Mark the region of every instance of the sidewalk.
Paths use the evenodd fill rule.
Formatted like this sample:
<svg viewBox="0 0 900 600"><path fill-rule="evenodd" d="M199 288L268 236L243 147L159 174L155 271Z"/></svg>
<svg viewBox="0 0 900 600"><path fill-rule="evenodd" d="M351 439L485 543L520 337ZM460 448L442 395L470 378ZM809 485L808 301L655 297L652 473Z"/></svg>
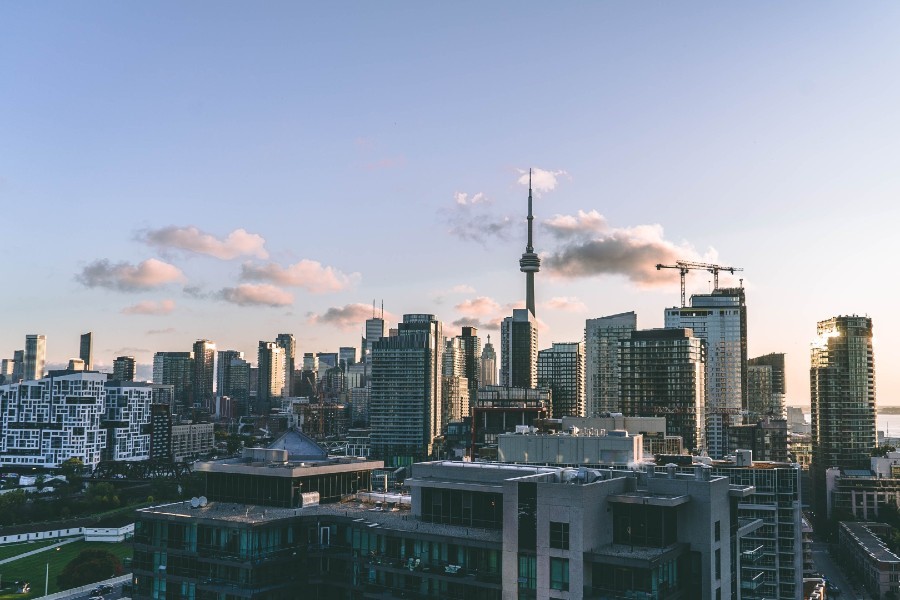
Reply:
<svg viewBox="0 0 900 600"><path fill-rule="evenodd" d="M58 543L20 554L0 561L0 565L21 559L22 558L46 551L52 550L63 545L82 540L84 536L77 536L72 538L68 538Z"/></svg>
<svg viewBox="0 0 900 600"><path fill-rule="evenodd" d="M89 592L93 589L102 584L107 584L115 586L122 583L131 582L132 574L128 574L83 586L58 592L45 596L41 596L39 600L52 600L63 599L84 594Z"/></svg>

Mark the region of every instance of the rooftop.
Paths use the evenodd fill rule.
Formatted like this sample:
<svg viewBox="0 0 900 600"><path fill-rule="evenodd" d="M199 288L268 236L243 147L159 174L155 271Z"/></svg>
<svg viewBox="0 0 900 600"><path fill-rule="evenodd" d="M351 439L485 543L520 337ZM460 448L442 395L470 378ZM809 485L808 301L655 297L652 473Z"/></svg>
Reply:
<svg viewBox="0 0 900 600"><path fill-rule="evenodd" d="M204 507L193 508L190 501L179 502L139 509L138 512L146 514L181 517L189 519L194 518L201 518L218 521L253 524L269 522L295 516L308 509L279 508L273 507L220 502L210 502Z"/></svg>
<svg viewBox="0 0 900 600"><path fill-rule="evenodd" d="M845 529L855 540L860 547L872 557L875 561L883 563L900 563L900 559L897 555L890 551L879 535L872 530L882 528L887 529L890 527L881 523L857 522L841 522L841 527Z"/></svg>

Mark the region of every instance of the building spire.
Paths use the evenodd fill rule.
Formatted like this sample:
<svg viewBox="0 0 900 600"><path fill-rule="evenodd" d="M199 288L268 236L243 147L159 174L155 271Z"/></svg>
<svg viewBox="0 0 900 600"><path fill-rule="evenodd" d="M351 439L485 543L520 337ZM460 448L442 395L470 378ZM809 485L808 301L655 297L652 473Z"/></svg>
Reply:
<svg viewBox="0 0 900 600"><path fill-rule="evenodd" d="M534 279L534 274L540 270L540 257L534 252L533 243L533 210L532 169L529 169L529 186L528 203L527 226L527 243L525 251L520 260L520 270L526 274L526 307L531 313L533 317L535 314Z"/></svg>

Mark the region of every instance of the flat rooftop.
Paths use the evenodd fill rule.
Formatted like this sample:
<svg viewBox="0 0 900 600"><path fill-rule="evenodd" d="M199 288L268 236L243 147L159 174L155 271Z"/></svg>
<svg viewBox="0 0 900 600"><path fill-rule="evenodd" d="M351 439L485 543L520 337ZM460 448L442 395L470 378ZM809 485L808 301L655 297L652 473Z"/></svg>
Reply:
<svg viewBox="0 0 900 600"><path fill-rule="evenodd" d="M879 535L875 534L869 526L883 528L889 527L881 523L851 522L841 522L841 526L847 530L850 535L854 538L857 544L876 561L882 563L900 563L900 558L895 554L889 550Z"/></svg>
<svg viewBox="0 0 900 600"><path fill-rule="evenodd" d="M209 461L199 461L193 464L193 471L213 473L234 473L260 476L287 477L293 478L363 470L371 470L384 468L384 461L367 460L350 457L336 457L323 460L288 461L284 462L269 462L255 461L238 457Z"/></svg>
<svg viewBox="0 0 900 600"><path fill-rule="evenodd" d="M196 518L217 521L251 524L264 523L292 517L299 515L298 509L219 502L210 502L204 507L193 508L190 501L179 502L140 509L136 512L169 517L192 519Z"/></svg>

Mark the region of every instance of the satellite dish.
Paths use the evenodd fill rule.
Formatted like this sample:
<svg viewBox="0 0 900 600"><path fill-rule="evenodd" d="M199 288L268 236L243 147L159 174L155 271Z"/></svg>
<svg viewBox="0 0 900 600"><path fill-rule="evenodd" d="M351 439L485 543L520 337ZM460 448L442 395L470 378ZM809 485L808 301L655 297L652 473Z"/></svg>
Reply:
<svg viewBox="0 0 900 600"><path fill-rule="evenodd" d="M208 501L207 497L203 496L200 496L198 500L199 500L199 507L203 508L207 506L208 505Z"/></svg>
<svg viewBox="0 0 900 600"><path fill-rule="evenodd" d="M196 497L192 497L190 501L191 507L195 509L199 507L200 506L200 502L199 498Z"/></svg>

